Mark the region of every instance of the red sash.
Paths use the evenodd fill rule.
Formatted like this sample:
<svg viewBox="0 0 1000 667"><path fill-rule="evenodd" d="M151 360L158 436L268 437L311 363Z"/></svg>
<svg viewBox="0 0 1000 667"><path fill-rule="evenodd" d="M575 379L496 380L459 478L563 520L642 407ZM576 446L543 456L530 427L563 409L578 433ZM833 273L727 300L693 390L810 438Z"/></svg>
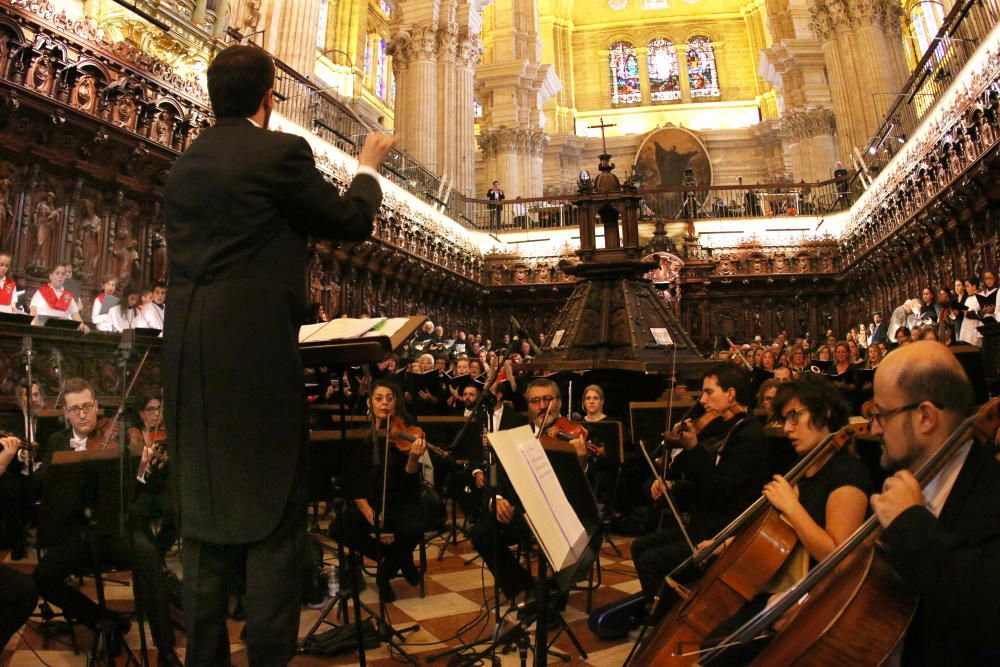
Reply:
<svg viewBox="0 0 1000 667"><path fill-rule="evenodd" d="M67 290L63 290L62 294L57 296L53 288L48 283L40 287L38 291L46 302L49 307L55 310L62 311L67 311L70 305L73 301L73 295Z"/></svg>
<svg viewBox="0 0 1000 667"><path fill-rule="evenodd" d="M97 297L98 302L102 304L102 306L105 298L105 293L101 292Z"/></svg>
<svg viewBox="0 0 1000 667"><path fill-rule="evenodd" d="M11 305L13 297L16 287L16 283L8 277L5 281L3 286L0 290L0 305L5 306Z"/></svg>

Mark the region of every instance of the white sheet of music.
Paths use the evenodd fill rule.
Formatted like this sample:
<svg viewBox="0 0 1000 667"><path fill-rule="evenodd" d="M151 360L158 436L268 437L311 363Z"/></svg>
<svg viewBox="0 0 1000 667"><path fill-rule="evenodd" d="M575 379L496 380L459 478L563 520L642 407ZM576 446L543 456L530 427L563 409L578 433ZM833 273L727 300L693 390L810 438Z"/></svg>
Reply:
<svg viewBox="0 0 1000 667"><path fill-rule="evenodd" d="M587 540L586 532L575 511L567 499L563 489L540 442L536 439L529 426L492 433L488 437L524 508L526 518L554 570L561 570L575 563L583 553Z"/></svg>
<svg viewBox="0 0 1000 667"><path fill-rule="evenodd" d="M325 322L300 326L299 343L332 341L334 340L358 338L376 326L384 322L386 318L338 318Z"/></svg>

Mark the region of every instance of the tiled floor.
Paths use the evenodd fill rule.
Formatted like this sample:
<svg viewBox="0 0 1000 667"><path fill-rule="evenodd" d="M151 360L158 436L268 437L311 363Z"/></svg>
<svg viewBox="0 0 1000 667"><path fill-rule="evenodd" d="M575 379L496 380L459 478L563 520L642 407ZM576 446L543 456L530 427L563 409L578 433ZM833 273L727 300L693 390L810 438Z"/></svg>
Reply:
<svg viewBox="0 0 1000 667"><path fill-rule="evenodd" d="M419 630L406 635L404 649L422 664L427 664L427 658L448 648L490 636L493 629L492 605L488 609L483 601L492 598L492 578L479 559L467 565L472 546L464 542L448 548L442 561L437 560L437 542L429 545L424 599L400 577L392 582L398 600L388 606L388 616L397 628L419 623ZM579 656L565 634L558 637L554 647L571 655L569 664L551 658L552 663L609 667L621 665L631 645L630 641L610 642L597 639L587 628L586 593L573 592L563 617L588 654L586 661ZM0 663L6 667L51 666L82 666L87 663L85 654L74 655L67 635L54 636L46 643L34 620L3 649ZM606 543L602 552L603 582L593 595L594 608L623 597L639 588L628 553L630 538L615 536L614 541L623 554L619 558ZM347 653L334 658L300 655L290 663L298 667L358 664L357 653ZM132 607L132 587L112 584L107 586L109 606L123 612ZM234 665L246 665L245 646L238 640L242 623L229 621ZM390 656L386 644L366 652L369 665L399 664ZM26 572L31 572L35 565L33 549L26 560L11 562L7 551L0 551L0 561ZM299 636L304 636L320 614L319 610L302 608ZM85 629L76 629L77 642L82 648L89 648L92 635ZM377 598L370 584L360 598L377 609ZM515 652L500 656L502 665L519 665L519 655ZM134 626L127 639L130 646L139 647L138 632ZM178 630L178 653L183 656L184 635ZM93 583L86 579L84 589L93 596ZM123 573L113 576L127 582L130 575ZM176 558L171 558L170 567L179 568ZM429 664L447 665L446 658Z"/></svg>

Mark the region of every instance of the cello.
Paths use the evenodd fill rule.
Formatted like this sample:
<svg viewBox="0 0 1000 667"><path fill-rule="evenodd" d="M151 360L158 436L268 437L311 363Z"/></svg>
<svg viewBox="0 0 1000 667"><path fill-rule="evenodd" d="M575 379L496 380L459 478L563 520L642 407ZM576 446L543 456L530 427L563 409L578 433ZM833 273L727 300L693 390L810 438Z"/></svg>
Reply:
<svg viewBox="0 0 1000 667"><path fill-rule="evenodd" d="M763 495L703 548L699 550L667 576L666 582L682 599L659 624L652 635L641 646L629 665L692 665L701 657L700 645L722 623L738 612L743 606L762 590L781 568L799 542L797 534ZM869 422L847 425L827 437L796 464L785 477L793 486L811 469L823 465L854 438L869 433ZM690 590L672 579L676 574L693 565L701 565L729 538L734 539L710 566L694 587ZM662 603L659 595L654 605Z"/></svg>
<svg viewBox="0 0 1000 667"><path fill-rule="evenodd" d="M903 637L916 610L917 598L914 592L906 587L883 554L876 547L881 528L877 516L872 515L857 531L780 598L778 602L764 610L703 655L702 665L709 665L730 646L746 643L772 625L774 621L798 605L795 615L786 623L752 664L756 666L819 665L881 665L889 658ZM977 413L964 420L938 450L914 475L922 487L927 485L972 436L978 441L972 445L989 444L1000 425L1000 397L983 405Z"/></svg>

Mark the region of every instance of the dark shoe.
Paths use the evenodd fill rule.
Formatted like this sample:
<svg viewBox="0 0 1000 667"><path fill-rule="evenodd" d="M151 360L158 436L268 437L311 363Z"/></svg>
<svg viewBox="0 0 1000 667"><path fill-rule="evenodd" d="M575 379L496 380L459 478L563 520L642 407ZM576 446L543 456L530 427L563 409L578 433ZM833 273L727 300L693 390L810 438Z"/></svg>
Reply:
<svg viewBox="0 0 1000 667"><path fill-rule="evenodd" d="M157 667L184 667L182 662L175 653L173 649L163 651L158 651L157 660Z"/></svg>
<svg viewBox="0 0 1000 667"><path fill-rule="evenodd" d="M402 574L405 580L410 586L415 587L419 585L420 579L420 574L418 569L413 562L410 560L403 563L401 567Z"/></svg>

